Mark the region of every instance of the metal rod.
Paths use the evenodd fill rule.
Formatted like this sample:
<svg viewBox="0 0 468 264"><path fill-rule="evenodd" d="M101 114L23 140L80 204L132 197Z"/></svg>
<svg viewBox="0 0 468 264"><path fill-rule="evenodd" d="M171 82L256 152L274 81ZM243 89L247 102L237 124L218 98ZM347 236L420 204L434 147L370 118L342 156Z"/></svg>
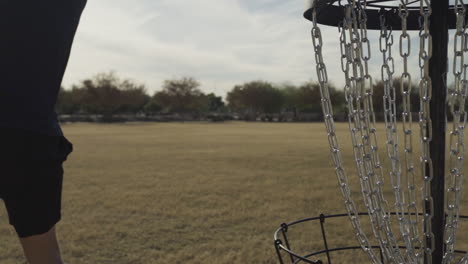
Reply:
<svg viewBox="0 0 468 264"><path fill-rule="evenodd" d="M384 264L384 259L382 249L379 245L379 249L380 255L381 263Z"/></svg>
<svg viewBox="0 0 468 264"><path fill-rule="evenodd" d="M443 241L445 216L444 206L445 174L445 155L446 111L446 99L447 95L446 88L446 80L445 75L447 71L448 43L448 20L449 0L431 0L432 11L430 27L430 32L432 36L433 46L433 55L430 61L430 75L432 82L432 98L430 106L432 125L432 140L430 143L430 154L433 164L433 178L431 186L431 191L434 202L434 216L432 220L432 228L435 238L435 249L432 255L432 263L437 264L442 263L444 245Z"/></svg>
<svg viewBox="0 0 468 264"><path fill-rule="evenodd" d="M284 264L283 258L282 258L280 250L280 246L282 242L281 241L277 239L274 243L277 254L280 264Z"/></svg>
<svg viewBox="0 0 468 264"><path fill-rule="evenodd" d="M285 241L286 247L288 250L292 250L291 249L288 239L287 234L288 229L288 225L285 223L284 223L281 225L282 229L282 233L284 241ZM295 260L293 255L290 255L291 261L291 263L295 263Z"/></svg>
<svg viewBox="0 0 468 264"><path fill-rule="evenodd" d="M329 264L331 264L331 262L328 245L326 237L325 227L324 226L325 220L326 218L324 214L321 214L320 217L320 222L322 234L325 250L328 252L326 252L328 263Z"/></svg>

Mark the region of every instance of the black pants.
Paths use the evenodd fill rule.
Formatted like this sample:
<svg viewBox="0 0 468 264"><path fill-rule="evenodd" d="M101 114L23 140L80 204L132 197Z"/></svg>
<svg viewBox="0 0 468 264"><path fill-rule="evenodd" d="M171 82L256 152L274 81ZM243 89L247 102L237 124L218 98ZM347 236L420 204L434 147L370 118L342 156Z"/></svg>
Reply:
<svg viewBox="0 0 468 264"><path fill-rule="evenodd" d="M61 197L62 193L63 169L62 164L73 150L73 146L64 136L48 136L26 131L15 129L0 128L0 198L4 200L8 212L10 224L14 226L19 236L24 237L45 233L51 229L61 218Z"/></svg>

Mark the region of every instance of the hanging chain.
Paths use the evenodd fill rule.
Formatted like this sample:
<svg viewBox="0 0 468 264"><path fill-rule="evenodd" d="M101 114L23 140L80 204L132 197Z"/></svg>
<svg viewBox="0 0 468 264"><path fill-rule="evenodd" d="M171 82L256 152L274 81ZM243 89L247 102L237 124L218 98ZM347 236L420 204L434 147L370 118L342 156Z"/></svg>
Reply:
<svg viewBox="0 0 468 264"><path fill-rule="evenodd" d="M377 220L371 212L375 212L373 207L374 203L372 198L372 194L369 177L363 177L366 174L364 161L362 158L364 151L364 144L359 143L361 126L360 125L360 118L361 114L355 105L355 98L357 97L356 80L354 76L358 69L363 69L358 66L355 57L360 55L357 43L359 42L354 34L353 27L353 20L351 17L353 9L349 4L346 8L346 16L341 29L340 44L342 55L342 70L344 71L346 83L344 89L348 107L349 123L354 155L357 167L361 188L367 191L363 191L363 200L365 205L368 210L371 223L374 234L379 234L379 230L377 230L376 225Z"/></svg>
<svg viewBox="0 0 468 264"><path fill-rule="evenodd" d="M381 71L385 91L384 100L385 119L387 132L387 152L392 164L391 179L396 201L395 206L400 228L407 247L408 259L412 263L421 263L424 258L430 264L435 245L432 223L434 208L430 185L433 178L433 169L429 145L432 139L432 122L430 116L430 103L432 95L432 83L429 73L429 61L432 55L432 37L429 30L429 21L432 11L430 5L431 0L420 0L420 42L419 63L421 78L419 83L420 105L419 120L421 143L421 154L420 161L423 184L421 188L424 208L423 231L425 239L421 240L418 228L419 223L416 190L415 170L413 160L411 96L411 76L408 70L408 61L411 51L411 40L407 30L408 0L402 0L398 11L402 22L402 32L400 36L400 55L403 59L403 71L400 84L403 100L403 125L405 149L405 173L408 191L407 218L405 216L405 197L401 189L401 164L398 153L398 141L396 119L396 92L393 84L394 62L391 53L394 38L385 23L385 19L381 16L380 48L384 61ZM386 261L392 263L403 263L404 260L396 246L396 241L390 226L388 204L383 195L383 173L378 151L372 96L373 92L372 78L368 71L368 63L371 57L370 43L367 34L367 19L365 11L357 0L352 0L353 4L345 6L346 14L341 30L340 42L341 58L341 68L345 75L345 93L349 114L349 120L353 149L365 205L368 210L374 234L378 240ZM468 66L463 57L468 50L468 35L465 23L465 11L463 0L456 0L457 29L454 41L454 65L455 87L450 90L449 104L454 120L450 138L450 182L447 192L447 219L444 238L446 250L443 263L450 263L453 259L456 232L458 228L463 175L464 148L464 132L467 116L465 109L466 98L468 94ZM357 210L352 197L337 138L328 86L328 77L322 53L323 42L321 32L317 24L317 12L314 6L312 36L322 99L322 107L331 151L336 173L349 217L361 246L369 256L373 263L380 263L372 249L359 221ZM467 254L460 263L468 262Z"/></svg>
<svg viewBox="0 0 468 264"><path fill-rule="evenodd" d="M429 19L432 12L430 0L420 0L420 16L421 30L419 34L420 40L419 62L421 73L421 78L419 83L420 101L419 123L420 127L421 151L421 171L423 178L422 192L424 208L424 222L423 229L425 238L424 244L426 260L428 264L432 264L432 254L435 248L435 238L432 229L432 220L434 212L434 204L431 192L431 184L433 177L433 167L432 160L430 156L430 143L432 139L432 123L430 111L430 103L432 95L432 81L429 72L429 61L432 56L432 37L429 28Z"/></svg>
<svg viewBox="0 0 468 264"><path fill-rule="evenodd" d="M468 253L466 253L464 257L460 260L459 264L468 264Z"/></svg>
<svg viewBox="0 0 468 264"><path fill-rule="evenodd" d="M420 236L419 229L419 225L420 221L419 216L418 202L416 192L417 188L416 181L415 168L413 158L413 122L411 106L412 80L411 75L408 70L408 59L411 54L411 39L407 29L407 19L409 15L408 4L407 0L402 0L399 9L399 15L401 19L402 28L399 45L400 51L400 55L403 60L403 71L400 80L400 86L402 97L403 110L402 115L402 120L404 140L405 170L405 175L407 187L407 209L409 225L409 233L411 244L411 252L414 256L415 263L422 263L424 255L423 243ZM408 256L412 259L412 254Z"/></svg>
<svg viewBox="0 0 468 264"><path fill-rule="evenodd" d="M390 178L395 198L395 210L399 223L400 231L406 245L406 253L409 263L414 263L415 250L423 245L418 238L418 233L417 222L410 227L408 216L405 209L406 205L405 198L401 185L401 163L398 150L399 141L397 131L396 89L393 82L394 66L394 60L392 56L392 46L394 42L392 31L386 24L385 12L380 14L380 49L383 59L383 64L381 68L381 76L384 86L384 97L383 95L387 143L387 156L389 157L391 164ZM408 141L405 136L405 150L408 150ZM414 177L414 170L407 169L406 172L413 172ZM409 164L407 156L405 164ZM406 113L407 108L406 103L404 109ZM409 133L411 136L411 129L408 129ZM405 153L405 155L411 155L411 153ZM410 167L414 168L411 162Z"/></svg>
<svg viewBox="0 0 468 264"><path fill-rule="evenodd" d="M330 97L327 72L322 53L323 42L322 35L317 23L317 11L315 7L313 7L312 14L313 21L312 38L314 47L317 73L320 86L321 98L322 96L321 102L331 153L335 168L335 172L337 177L341 192L345 201L345 206L353 228L357 238L362 248L368 255L372 262L372 263L381 264L380 260L372 249L369 241L364 232L360 223L357 208L351 196L351 192L349 185L348 177L345 171L336 132L333 115L333 109ZM342 55L347 56L345 52L349 49L341 45ZM343 58L342 60L342 67L350 67L347 63L343 65Z"/></svg>
<svg viewBox="0 0 468 264"><path fill-rule="evenodd" d="M362 190L364 203L368 210L373 232L384 252L385 259L392 263L404 263L391 228L388 202L384 199L383 190L383 171L379 158L372 98L372 80L369 75L366 62L370 59L370 44L367 38L367 18L365 12L358 2L354 0L352 4L345 6L346 13L343 25L341 39L341 46L345 51L342 55L342 68L345 74L345 92L349 115L349 123L355 160ZM346 56L346 65L344 62Z"/></svg>
<svg viewBox="0 0 468 264"><path fill-rule="evenodd" d="M444 264L452 262L454 254L460 211L460 203L462 191L463 177L463 165L465 148L464 141L464 132L467 116L465 110L465 104L468 90L467 75L468 62L465 62L465 53L468 52L468 47L465 20L465 16L466 12L463 0L455 0L456 30L454 38L454 57L453 62L454 88L449 90L449 106L453 119L452 129L450 133L449 166L449 175L447 183L446 206L447 215L444 233L444 240L446 251L443 260Z"/></svg>

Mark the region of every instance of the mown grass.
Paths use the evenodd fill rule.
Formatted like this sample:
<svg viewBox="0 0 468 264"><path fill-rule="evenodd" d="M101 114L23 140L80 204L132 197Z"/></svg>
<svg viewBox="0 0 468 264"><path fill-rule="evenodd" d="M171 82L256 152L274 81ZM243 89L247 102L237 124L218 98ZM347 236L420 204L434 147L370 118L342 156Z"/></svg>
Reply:
<svg viewBox="0 0 468 264"><path fill-rule="evenodd" d="M65 175L63 205L63 219L58 226L64 258L71 264L86 263L215 263L219 264L238 263L278 263L273 246L273 232L281 223L317 215L344 212L340 193L331 163L323 124L277 124L232 122L219 124L205 123L118 124L112 125L88 124L72 124L62 126L68 139L73 142L75 149L65 164ZM323 248L318 221L291 228L289 232L292 247L300 253L305 253ZM0 208L0 263L24 263L22 253L13 229L8 225L5 210ZM356 244L347 219L337 219L326 222L330 247ZM353 187L353 197L360 201L346 124L337 124ZM332 253L335 263L365 260L364 254L356 251L345 253ZM466 225L464 231L459 233L460 247L468 249ZM381 158L385 156L385 133L380 130ZM368 222L363 218L363 226L369 231ZM390 197L391 191L386 188L386 195ZM468 212L466 205L463 213Z"/></svg>

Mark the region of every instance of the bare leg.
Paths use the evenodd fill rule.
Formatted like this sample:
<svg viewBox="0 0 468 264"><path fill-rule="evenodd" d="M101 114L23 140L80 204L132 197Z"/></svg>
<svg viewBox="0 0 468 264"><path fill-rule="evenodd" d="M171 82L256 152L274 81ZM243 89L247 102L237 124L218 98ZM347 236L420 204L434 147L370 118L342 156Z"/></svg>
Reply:
<svg viewBox="0 0 468 264"><path fill-rule="evenodd" d="M29 264L63 264L60 254L60 251L55 230L55 226L51 230L44 234L32 236L25 238L19 238L22 245L24 252Z"/></svg>

